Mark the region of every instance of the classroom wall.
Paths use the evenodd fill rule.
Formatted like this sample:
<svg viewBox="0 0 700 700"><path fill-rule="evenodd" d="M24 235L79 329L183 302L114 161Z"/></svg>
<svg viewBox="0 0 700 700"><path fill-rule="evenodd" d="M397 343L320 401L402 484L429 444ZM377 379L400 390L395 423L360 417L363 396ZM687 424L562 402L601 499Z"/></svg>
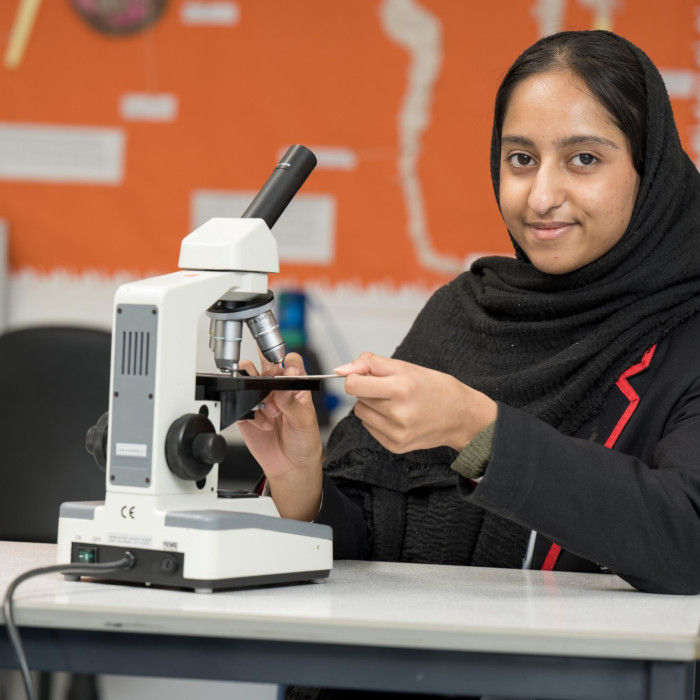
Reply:
<svg viewBox="0 0 700 700"><path fill-rule="evenodd" d="M335 0L43 0L3 0L0 6L0 224L7 237L7 273L0 297L0 324L8 328L45 323L72 323L110 327L113 291L125 280L176 270L180 239L211 216L240 216L289 144L302 143L316 152L319 165L273 230L280 248L281 272L270 279L272 289L304 289L310 297L310 338L328 369L368 348L389 355L432 290L458 273L478 254L511 252L493 196L487 163L492 102L501 75L518 53L538 37L562 28L611 28L641 45L662 69L670 91L684 144L694 159L700 158L698 60L700 4L687 0L639 2L616 0Z"/></svg>

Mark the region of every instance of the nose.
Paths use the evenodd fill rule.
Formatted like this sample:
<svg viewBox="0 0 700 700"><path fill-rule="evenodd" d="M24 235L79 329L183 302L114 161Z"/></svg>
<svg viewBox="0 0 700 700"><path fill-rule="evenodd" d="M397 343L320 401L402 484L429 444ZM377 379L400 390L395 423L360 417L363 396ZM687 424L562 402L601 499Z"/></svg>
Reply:
<svg viewBox="0 0 700 700"><path fill-rule="evenodd" d="M566 199L565 176L555 163L541 162L533 177L528 198L528 203L531 209L539 215L544 215L562 205Z"/></svg>

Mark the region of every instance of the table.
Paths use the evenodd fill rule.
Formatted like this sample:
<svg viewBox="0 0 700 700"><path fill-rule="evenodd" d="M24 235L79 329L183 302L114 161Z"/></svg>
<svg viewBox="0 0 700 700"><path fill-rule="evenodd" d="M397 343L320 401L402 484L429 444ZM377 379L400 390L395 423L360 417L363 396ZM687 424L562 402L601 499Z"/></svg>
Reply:
<svg viewBox="0 0 700 700"><path fill-rule="evenodd" d="M30 665L33 669L362 688L405 692L466 694L586 700L615 700L692 698L695 662L700 656L700 597L641 594L615 576L426 565L338 561L327 582L216 592L210 595L170 589L65 580L57 574L27 580L16 591L16 621L20 625ZM54 563L55 546L0 542L0 595L11 580L25 570ZM0 668L15 668L15 659L6 634L0 634Z"/></svg>

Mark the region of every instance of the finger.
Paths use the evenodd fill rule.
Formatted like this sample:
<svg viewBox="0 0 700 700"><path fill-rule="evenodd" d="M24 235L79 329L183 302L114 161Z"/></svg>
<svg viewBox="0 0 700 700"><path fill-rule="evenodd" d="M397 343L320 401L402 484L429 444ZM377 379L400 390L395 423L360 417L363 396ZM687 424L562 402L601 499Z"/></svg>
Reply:
<svg viewBox="0 0 700 700"><path fill-rule="evenodd" d="M353 407L353 411L357 418L359 419L368 426L378 426L381 418L381 414L369 405L361 401L357 401Z"/></svg>
<svg viewBox="0 0 700 700"><path fill-rule="evenodd" d="M308 391L302 390L277 390L272 393L276 403L280 410L284 412L292 407L295 401L301 401ZM306 375L300 357L299 362L293 361L289 363L285 360L284 376L299 376ZM301 366L298 365L301 361Z"/></svg>
<svg viewBox="0 0 700 700"><path fill-rule="evenodd" d="M360 399L375 399L382 400L399 399L405 399L409 397L411 389L411 385L403 378L396 375L386 376L362 375L353 374L346 377L345 382L345 392Z"/></svg>
<svg viewBox="0 0 700 700"><path fill-rule="evenodd" d="M251 360L246 359L239 363L239 369L244 370L251 376L259 376L258 370L254 364Z"/></svg>
<svg viewBox="0 0 700 700"><path fill-rule="evenodd" d="M272 430L273 424L271 420L267 418L262 411L258 410L252 418L238 420L237 423L239 430L244 438L248 435L251 435L250 430L265 431Z"/></svg>
<svg viewBox="0 0 700 700"><path fill-rule="evenodd" d="M262 374L266 376L277 376L283 374L283 365L280 363L274 363L263 359L261 362Z"/></svg>
<svg viewBox="0 0 700 700"><path fill-rule="evenodd" d="M405 425L402 421L393 416L386 414L382 409L387 406L386 402L370 402L358 401L354 408L355 415L365 424L370 426L374 429L389 437L395 442L403 442L409 438Z"/></svg>
<svg viewBox="0 0 700 700"><path fill-rule="evenodd" d="M374 376L385 376L396 373L399 364L404 364L400 361L378 355L368 352L364 352L355 360L332 370L339 375L346 376L353 374L365 375L370 374Z"/></svg>
<svg viewBox="0 0 700 700"><path fill-rule="evenodd" d="M375 426L370 424L366 424L363 420L362 424L371 436L385 448L391 452L398 454L402 454L411 450L406 445L396 441L392 436L380 430Z"/></svg>
<svg viewBox="0 0 700 700"><path fill-rule="evenodd" d="M265 376L276 376L282 373L283 368L281 363L274 363L269 361L264 355L261 349L258 346L258 353L260 361L261 369L261 373Z"/></svg>
<svg viewBox="0 0 700 700"><path fill-rule="evenodd" d="M292 402L296 401L306 405L311 400L311 396L308 390L277 390L273 392L276 401L281 410L283 405L287 409L293 405ZM298 353L289 353L284 360L284 376L306 376L306 371L304 366L303 359Z"/></svg>
<svg viewBox="0 0 700 700"><path fill-rule="evenodd" d="M372 354L365 352L356 359L350 362L341 365L333 369L333 372L342 376L347 376L351 374L368 374L370 371L370 367L369 356Z"/></svg>
<svg viewBox="0 0 700 700"><path fill-rule="evenodd" d="M294 374L302 376L307 374L304 364L302 356L294 352L290 352L284 359L284 373L286 374L291 373L290 370L294 369L293 375Z"/></svg>
<svg viewBox="0 0 700 700"><path fill-rule="evenodd" d="M272 420L280 415L280 410L274 399L274 393L272 392L259 404L259 408L258 412L263 414L268 419Z"/></svg>

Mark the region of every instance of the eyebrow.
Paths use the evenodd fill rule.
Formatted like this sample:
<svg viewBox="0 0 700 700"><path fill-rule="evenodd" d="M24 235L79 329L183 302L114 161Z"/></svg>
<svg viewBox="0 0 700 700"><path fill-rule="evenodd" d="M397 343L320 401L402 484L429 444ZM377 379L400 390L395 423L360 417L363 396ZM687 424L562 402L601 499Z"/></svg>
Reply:
<svg viewBox="0 0 700 700"><path fill-rule="evenodd" d="M619 145L612 141L596 135L587 134L569 136L561 139L556 142L557 147L566 147L579 145L592 144L600 145L610 147L616 149L620 149ZM517 135L504 135L501 140L502 144L510 144L530 147L534 148L536 145L532 140L526 137Z"/></svg>

